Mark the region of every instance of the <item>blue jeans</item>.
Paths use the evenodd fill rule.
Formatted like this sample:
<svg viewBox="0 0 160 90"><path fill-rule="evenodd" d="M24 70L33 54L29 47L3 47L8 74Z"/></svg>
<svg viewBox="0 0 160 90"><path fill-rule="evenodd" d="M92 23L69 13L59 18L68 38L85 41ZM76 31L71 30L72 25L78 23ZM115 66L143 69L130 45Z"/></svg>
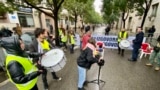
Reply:
<svg viewBox="0 0 160 90"><path fill-rule="evenodd" d="M138 56L139 52L139 48L135 47L137 48L133 48L132 53L132 59L133 61L137 61Z"/></svg>
<svg viewBox="0 0 160 90"><path fill-rule="evenodd" d="M78 81L78 88L82 88L83 86L84 81L85 83L86 77L86 69L82 67L78 66L78 76L79 74L78 78L79 76Z"/></svg>

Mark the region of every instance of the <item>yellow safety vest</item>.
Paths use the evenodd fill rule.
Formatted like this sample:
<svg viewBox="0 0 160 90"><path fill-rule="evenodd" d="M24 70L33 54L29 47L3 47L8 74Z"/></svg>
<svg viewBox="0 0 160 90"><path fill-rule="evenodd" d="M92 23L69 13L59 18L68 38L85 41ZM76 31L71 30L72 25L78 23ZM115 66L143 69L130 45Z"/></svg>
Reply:
<svg viewBox="0 0 160 90"><path fill-rule="evenodd" d="M16 85L16 87L20 90L29 90L34 87L37 82L38 78L37 76L36 78L29 81L27 83L19 84L14 83L13 80L12 80L8 70L7 69L8 64L12 61L16 61L21 64L24 69L25 76L26 75L30 73L34 72L38 70L36 66L32 64L31 60L30 60L27 58L22 57L13 55L7 55L6 59L6 63L4 64L6 64L6 68L8 76L9 76L9 80Z"/></svg>
<svg viewBox="0 0 160 90"><path fill-rule="evenodd" d="M47 40L43 40L45 41L41 42L41 45L43 49L50 50L49 43Z"/></svg>
<svg viewBox="0 0 160 90"><path fill-rule="evenodd" d="M70 42L71 44L75 44L75 42L74 35L70 35Z"/></svg>
<svg viewBox="0 0 160 90"><path fill-rule="evenodd" d="M127 32L125 30L123 37L122 36L122 32L119 32L118 37L118 42L120 42L122 38L125 38L126 40L127 36Z"/></svg>
<svg viewBox="0 0 160 90"><path fill-rule="evenodd" d="M63 42L67 42L67 35L62 35L61 40Z"/></svg>
<svg viewBox="0 0 160 90"><path fill-rule="evenodd" d="M60 37L62 34L62 30L60 29L58 29L59 35Z"/></svg>

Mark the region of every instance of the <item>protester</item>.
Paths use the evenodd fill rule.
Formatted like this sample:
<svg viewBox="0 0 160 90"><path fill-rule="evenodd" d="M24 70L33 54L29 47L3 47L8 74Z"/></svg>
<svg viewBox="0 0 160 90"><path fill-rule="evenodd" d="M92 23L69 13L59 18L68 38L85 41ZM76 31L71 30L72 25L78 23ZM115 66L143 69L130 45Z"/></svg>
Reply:
<svg viewBox="0 0 160 90"><path fill-rule="evenodd" d="M100 58L100 56L99 56L97 51L96 50L96 41L92 38L91 37L88 41L88 42L84 48L83 49L80 55L77 60L78 68L78 76L79 74L78 83L78 90L84 90L83 84L84 84L86 77L86 70L91 68L92 64L97 63L98 63L98 62Z"/></svg>
<svg viewBox="0 0 160 90"><path fill-rule="evenodd" d="M15 84L18 89L19 90L38 90L37 83L36 85L38 78L38 76L44 71L42 70L38 70L35 65L32 64L31 60L28 59L28 55L24 52L25 47L24 43L19 39L15 37L5 37L1 39L0 44L6 51L8 55L7 55L5 63L7 73L10 81L14 84ZM37 55L36 57L38 57Z"/></svg>
<svg viewBox="0 0 160 90"><path fill-rule="evenodd" d="M82 50L82 42L83 36L85 33L85 31L83 27L82 27L79 33L80 39L80 50Z"/></svg>
<svg viewBox="0 0 160 90"><path fill-rule="evenodd" d="M62 46L64 51L68 50L67 49L67 46L68 36L65 29L63 28L61 28L62 32L61 37Z"/></svg>
<svg viewBox="0 0 160 90"><path fill-rule="evenodd" d="M156 71L160 70L160 57L159 59L160 55L160 42L158 42L156 46L155 45L154 49L149 58L149 63L146 63L146 66L153 66L154 62L156 65L155 69Z"/></svg>
<svg viewBox="0 0 160 90"><path fill-rule="evenodd" d="M71 54L74 53L75 40L75 36L74 31L70 30L69 35L69 42L71 46L70 47L70 52Z"/></svg>
<svg viewBox="0 0 160 90"><path fill-rule="evenodd" d="M82 48L80 49L83 49L86 45L87 44L89 39L90 39L91 35L91 31L90 28L86 28L85 31L85 33L82 38Z"/></svg>
<svg viewBox="0 0 160 90"><path fill-rule="evenodd" d="M17 27L16 25L16 33L17 33L20 38L22 34L22 29L20 25L18 24L20 23L16 23Z"/></svg>
<svg viewBox="0 0 160 90"><path fill-rule="evenodd" d="M118 34L118 41L117 39L118 43L118 54L121 54L121 56L124 56L124 49L121 49L119 46L119 45L121 41L122 40L126 40L128 37L128 33L124 30L126 29L122 29Z"/></svg>
<svg viewBox="0 0 160 90"><path fill-rule="evenodd" d="M110 25L108 25L105 29L105 35L109 35L110 29Z"/></svg>
<svg viewBox="0 0 160 90"><path fill-rule="evenodd" d="M153 37L154 33L156 30L154 24L148 31L148 37Z"/></svg>
<svg viewBox="0 0 160 90"><path fill-rule="evenodd" d="M48 37L48 34L46 30L45 29L37 28L34 32L36 39L34 39L32 45L31 43L30 50L31 52L35 52L44 53L50 50L52 48L51 44L45 39ZM33 61L36 63L38 63L37 67L41 69L45 72L42 73L42 79L44 87L46 90L48 89L47 76L47 70L42 66L41 66L39 58L33 58ZM54 79L59 80L57 81L61 80L61 78L57 76L55 72L50 73L52 74L53 78Z"/></svg>
<svg viewBox="0 0 160 90"><path fill-rule="evenodd" d="M141 27L138 27L137 29L137 33L135 38L132 42L133 44L132 57L127 60L132 61L137 61L138 56L139 52L139 50L141 47L141 45L143 41L144 33L142 31Z"/></svg>

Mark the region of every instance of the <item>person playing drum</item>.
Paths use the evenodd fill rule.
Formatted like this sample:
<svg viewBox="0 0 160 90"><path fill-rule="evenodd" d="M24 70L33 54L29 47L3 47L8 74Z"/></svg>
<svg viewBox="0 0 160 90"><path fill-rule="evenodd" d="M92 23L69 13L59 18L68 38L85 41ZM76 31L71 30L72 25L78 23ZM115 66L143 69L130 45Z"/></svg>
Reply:
<svg viewBox="0 0 160 90"><path fill-rule="evenodd" d="M39 28L37 28L34 32L36 39L34 39L32 44L30 46L30 51L33 52L44 53L48 51L52 48L51 44L48 42L46 38L48 37L47 30ZM36 63L38 63L37 67L38 65L38 69L39 68L43 69L44 72L42 74L42 79L44 86L45 90L49 89L48 88L47 77L46 79L47 74L47 70L42 66L41 66L40 62L40 58L33 58L33 61ZM58 78L55 72L52 72L52 74L53 78L59 81L60 80L62 79L59 77Z"/></svg>
<svg viewBox="0 0 160 90"><path fill-rule="evenodd" d="M121 49L119 46L119 45L121 41L122 40L126 40L128 37L128 32L125 31L125 29L122 29L118 34L118 40L117 38L118 44L118 54L121 54L121 56L124 56L124 49Z"/></svg>

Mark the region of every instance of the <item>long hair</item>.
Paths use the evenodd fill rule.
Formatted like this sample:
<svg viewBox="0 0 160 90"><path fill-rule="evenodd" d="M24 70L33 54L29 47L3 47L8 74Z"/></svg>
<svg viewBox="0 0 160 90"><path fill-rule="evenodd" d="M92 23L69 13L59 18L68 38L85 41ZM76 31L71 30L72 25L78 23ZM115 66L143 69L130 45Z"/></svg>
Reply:
<svg viewBox="0 0 160 90"><path fill-rule="evenodd" d="M88 41L88 43L89 43L95 46L96 48L96 40L95 39L91 37Z"/></svg>
<svg viewBox="0 0 160 90"><path fill-rule="evenodd" d="M64 35L65 37L66 33L64 28L63 28L61 28L62 32Z"/></svg>

